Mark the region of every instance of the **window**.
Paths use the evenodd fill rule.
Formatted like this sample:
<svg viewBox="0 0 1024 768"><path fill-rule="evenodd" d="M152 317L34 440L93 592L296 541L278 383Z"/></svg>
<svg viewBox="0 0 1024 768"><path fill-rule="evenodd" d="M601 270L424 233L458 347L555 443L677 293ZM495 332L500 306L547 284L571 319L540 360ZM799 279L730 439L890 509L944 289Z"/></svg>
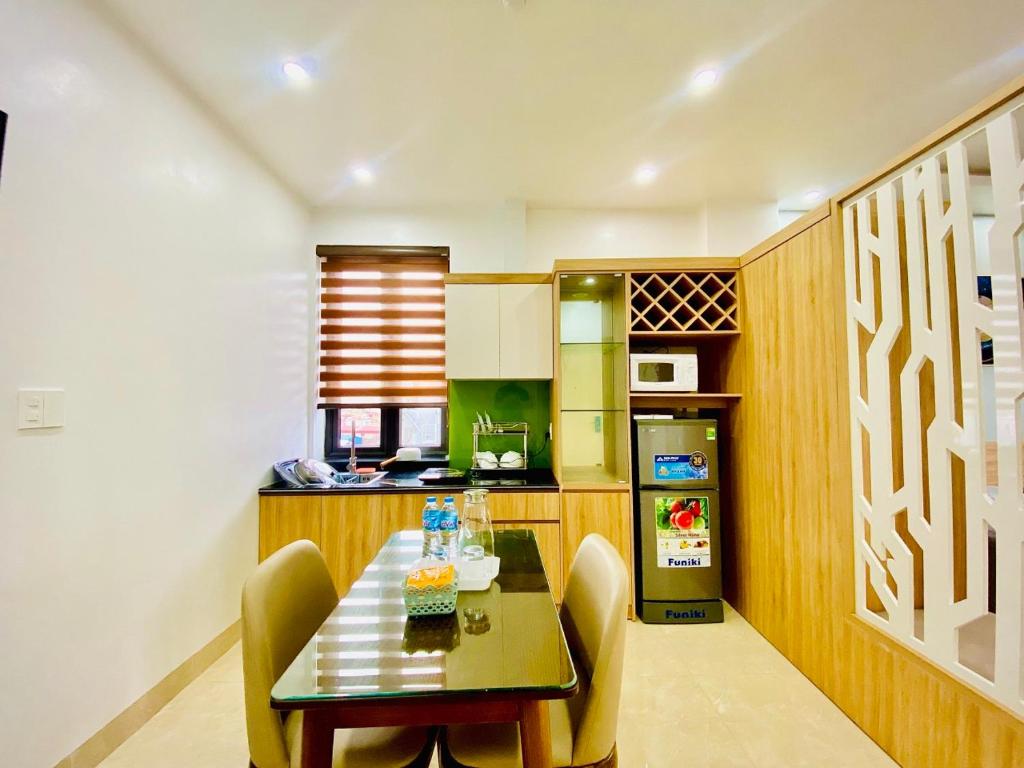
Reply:
<svg viewBox="0 0 1024 768"><path fill-rule="evenodd" d="M352 440L352 427L354 422L356 451L359 458L382 459L395 455L399 447L419 447L424 458L440 458L446 456L448 449L446 408L434 407L428 408L385 406L380 408L362 409L329 409L326 413L325 455L330 459L343 459L349 457Z"/></svg>
<svg viewBox="0 0 1024 768"><path fill-rule="evenodd" d="M320 268L319 407L326 410L325 450L328 457L348 456L354 438L357 455L370 458L392 456L399 447L420 447L425 455L438 456L447 453L447 387L444 354L444 276L448 268L448 248L418 248L351 246L319 246Z"/></svg>

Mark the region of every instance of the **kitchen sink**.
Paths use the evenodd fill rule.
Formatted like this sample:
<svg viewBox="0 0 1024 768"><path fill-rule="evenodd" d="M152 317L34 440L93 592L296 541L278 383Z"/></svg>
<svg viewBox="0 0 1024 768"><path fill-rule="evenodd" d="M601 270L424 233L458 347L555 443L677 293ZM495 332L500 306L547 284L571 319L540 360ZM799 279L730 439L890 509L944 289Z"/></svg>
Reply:
<svg viewBox="0 0 1024 768"><path fill-rule="evenodd" d="M301 462L296 459L292 459L275 463L274 468L279 477L291 488L298 489L318 489L375 486L387 475L388 471L378 471L370 473L356 473L337 470L333 467L321 462L312 462L318 471L314 479L307 476L301 477L297 474L296 469Z"/></svg>
<svg viewBox="0 0 1024 768"><path fill-rule="evenodd" d="M345 486L357 486L374 485L384 478L389 473L386 471L379 471L371 473L360 473L336 472L333 477L334 481L340 485Z"/></svg>

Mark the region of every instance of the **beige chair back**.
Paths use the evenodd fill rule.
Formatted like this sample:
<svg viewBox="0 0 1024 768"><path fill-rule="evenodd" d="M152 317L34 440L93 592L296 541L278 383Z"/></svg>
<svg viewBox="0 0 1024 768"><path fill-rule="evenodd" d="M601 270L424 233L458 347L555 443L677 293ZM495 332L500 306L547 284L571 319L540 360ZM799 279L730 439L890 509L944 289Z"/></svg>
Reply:
<svg viewBox="0 0 1024 768"><path fill-rule="evenodd" d="M281 715L269 706L272 686L338 603L338 597L323 557L311 541L296 541L277 551L260 564L244 585L241 605L243 668L247 730L251 761L258 768L288 768L290 762Z"/></svg>
<svg viewBox="0 0 1024 768"><path fill-rule="evenodd" d="M599 762L609 755L615 745L623 666L629 581L627 568L617 550L602 535L590 534L581 543L571 566L561 611L562 623L581 678L581 695L571 702L570 715L573 721L573 765L586 765Z"/></svg>

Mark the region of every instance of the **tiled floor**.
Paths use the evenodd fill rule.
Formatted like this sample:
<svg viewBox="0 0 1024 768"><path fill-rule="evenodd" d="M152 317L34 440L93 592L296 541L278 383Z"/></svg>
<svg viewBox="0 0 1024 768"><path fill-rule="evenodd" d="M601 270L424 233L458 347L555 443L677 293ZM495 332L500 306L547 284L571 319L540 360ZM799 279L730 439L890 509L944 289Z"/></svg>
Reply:
<svg viewBox="0 0 1024 768"><path fill-rule="evenodd" d="M838 709L730 608L722 625L652 627L637 622L629 624L618 741L621 768L707 768L759 767L870 768L896 765ZM240 649L237 645L100 765L104 768L245 768L248 761L245 733Z"/></svg>

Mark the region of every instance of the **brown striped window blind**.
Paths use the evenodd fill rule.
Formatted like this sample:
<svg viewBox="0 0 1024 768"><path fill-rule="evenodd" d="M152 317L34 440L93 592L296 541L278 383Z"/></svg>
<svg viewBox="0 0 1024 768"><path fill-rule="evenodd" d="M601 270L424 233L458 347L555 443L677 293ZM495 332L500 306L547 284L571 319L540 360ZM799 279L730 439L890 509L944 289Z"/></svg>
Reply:
<svg viewBox="0 0 1024 768"><path fill-rule="evenodd" d="M318 408L351 408L392 405L435 406L446 404L444 275L448 272L449 256L448 247L317 246L320 265L319 384Z"/></svg>

